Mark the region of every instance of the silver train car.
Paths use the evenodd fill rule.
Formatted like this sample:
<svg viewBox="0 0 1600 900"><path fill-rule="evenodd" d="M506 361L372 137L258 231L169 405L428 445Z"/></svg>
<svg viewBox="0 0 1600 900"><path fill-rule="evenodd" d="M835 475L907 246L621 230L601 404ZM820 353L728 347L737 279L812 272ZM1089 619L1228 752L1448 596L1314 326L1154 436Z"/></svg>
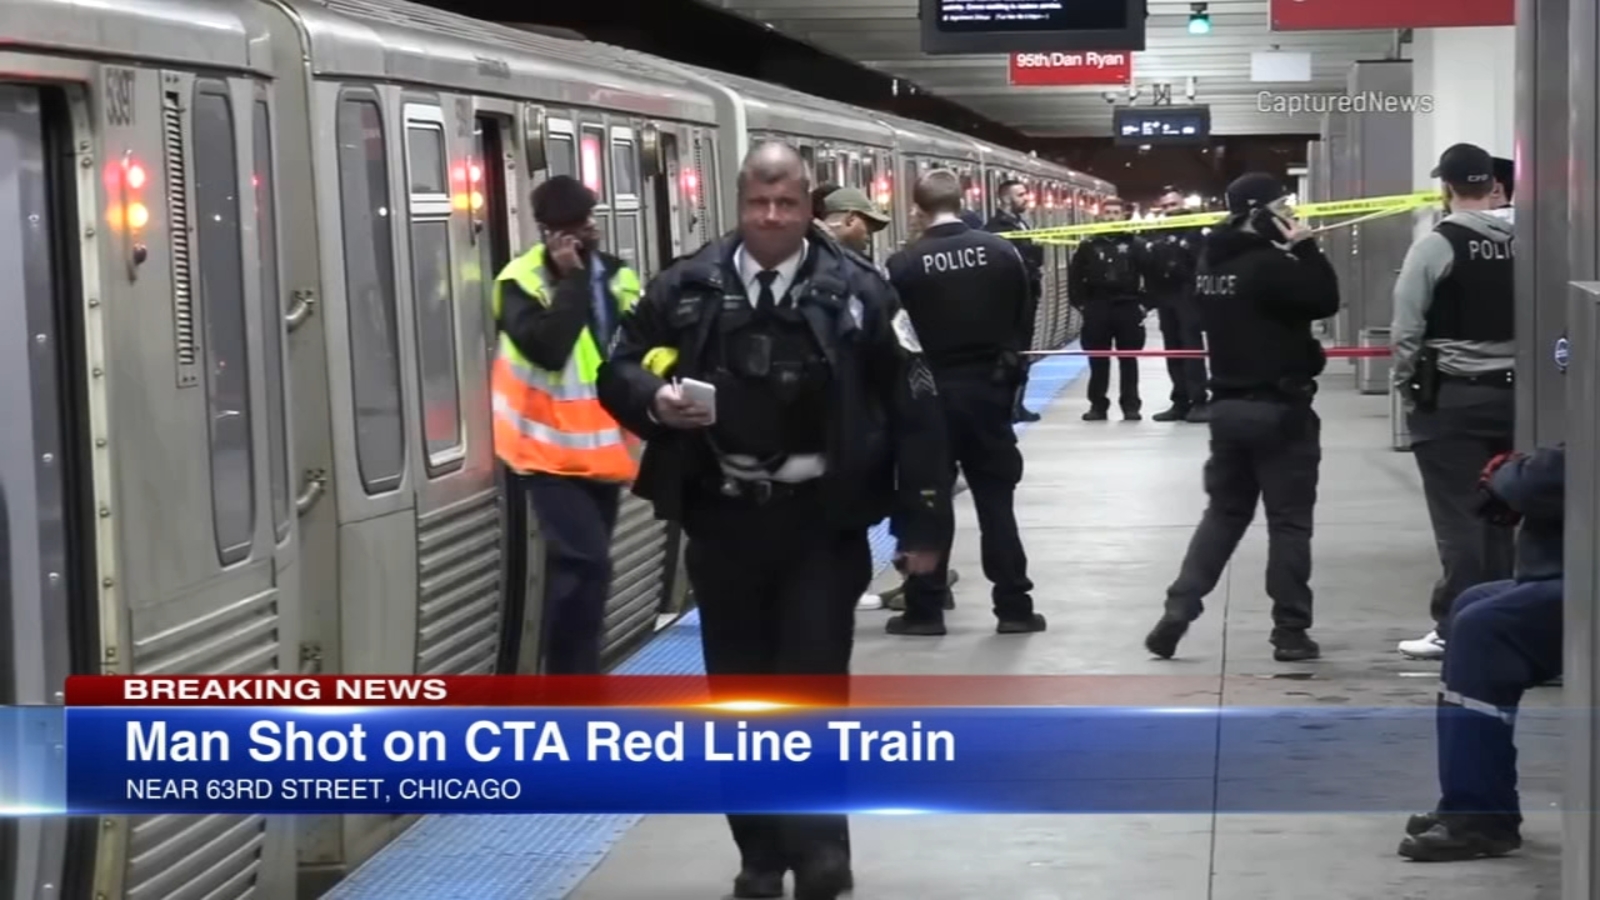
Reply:
<svg viewBox="0 0 1600 900"><path fill-rule="evenodd" d="M57 704L69 673L477 673L538 670L539 566L524 575L507 560L540 557L536 531L507 540L519 510L507 506L492 448L487 378L493 335L486 304L494 273L538 236L526 198L538 179L569 172L596 188L607 246L649 275L732 224L731 169L752 137L783 136L807 148L825 175L877 191L897 213L888 242L910 236L904 181L915 167L955 165L988 190L1002 175L1021 176L1052 200L1059 222L1081 215L1075 198L1110 196L1112 186L947 132L612 48L493 25L395 0L132 0L86 9L70 0L11 0L0 8L0 246L12 287L0 309L21 352L4 355L9 451L1 456L0 703ZM0 893L17 898L310 898L409 826L408 817L161 817L3 820L0 830ZM614 664L654 633L659 616L685 607L676 532L631 499L620 516L605 652Z"/></svg>

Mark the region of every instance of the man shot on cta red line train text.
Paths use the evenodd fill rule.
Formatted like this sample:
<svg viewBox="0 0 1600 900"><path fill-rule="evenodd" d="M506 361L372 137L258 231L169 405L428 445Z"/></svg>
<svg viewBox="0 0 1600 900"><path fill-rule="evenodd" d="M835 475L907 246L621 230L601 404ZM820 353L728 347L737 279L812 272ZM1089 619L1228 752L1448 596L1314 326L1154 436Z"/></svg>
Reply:
<svg viewBox="0 0 1600 900"><path fill-rule="evenodd" d="M493 314L500 336L492 380L495 449L517 486L511 519L515 564L528 565L522 517L524 495L537 516L545 550L543 657L548 674L599 674L604 611L611 579L611 546L622 486L632 481L637 470L631 440L601 406L596 385L599 368L618 318L632 307L640 292L639 276L620 259L599 250L599 233L592 213L598 199L590 189L569 176L556 176L541 183L531 197L542 240L500 272L494 287Z"/></svg>
<svg viewBox="0 0 1600 900"><path fill-rule="evenodd" d="M639 306L624 316L599 382L605 408L648 441L634 492L653 503L658 517L681 523L688 541L684 565L701 614L702 649L708 674L849 674L857 603L874 575L867 530L887 517L899 545L898 565L911 575L933 572L952 523L943 411L915 331L890 286L867 261L840 248L814 220L808 168L797 149L772 141L751 149L736 179L739 226L654 278ZM840 816L732 816L728 819L742 857L734 897L782 897L786 872L794 873L797 900L831 900L853 886L847 818Z"/></svg>
<svg viewBox="0 0 1600 900"><path fill-rule="evenodd" d="M1202 614L1204 598L1214 589L1261 503L1268 527L1267 590L1272 602L1271 642L1277 662L1318 659L1321 650L1312 638L1311 541L1321 455L1320 420L1311 405L1327 358L1311 324L1338 312L1339 294L1336 274L1309 232L1290 218L1285 187L1273 177L1255 172L1235 180L1227 189L1228 219L1207 235L1195 277L1195 294L1211 353L1210 455L1202 473L1209 502L1167 595L1164 614L1146 638L1146 648L1157 657L1171 658L1190 624Z"/></svg>
<svg viewBox="0 0 1600 900"><path fill-rule="evenodd" d="M1141 350L1145 347L1146 296L1142 277L1145 242L1128 231L1088 236L1078 247L1069 264L1069 300L1084 315L1080 344L1088 351ZM1093 356L1089 361L1088 397L1091 409L1082 416L1085 421L1104 421L1108 418L1111 359ZM1142 418L1139 388L1139 358L1127 357L1118 360L1120 408L1126 421L1137 421ZM1103 204L1101 219L1106 222L1122 222L1128 219L1120 200L1112 197Z"/></svg>
<svg viewBox="0 0 1600 900"><path fill-rule="evenodd" d="M1443 657L1451 605L1468 587L1510 577L1513 563L1513 530L1479 516L1478 476L1489 460L1512 449L1514 437L1514 225L1500 210L1510 173L1496 174L1496 163L1487 151L1468 143L1447 148L1432 174L1441 181L1449 214L1410 248L1394 288L1394 320L1391 327L1393 388L1403 398L1408 428L1442 568L1428 603L1434 629L1419 639L1401 642L1399 652L1414 658L1437 659Z"/></svg>
<svg viewBox="0 0 1600 900"><path fill-rule="evenodd" d="M924 174L913 188L915 214L924 226L919 237L888 260L889 275L921 342L943 406L951 459L945 482L953 487L958 465L971 492L981 533L982 567L993 586L993 608L1000 634L1024 634L1046 630L1045 618L1034 610L1026 557L1014 512L1014 493L1024 470L1014 427L1014 398L1023 375L1022 353L1030 344L1037 301L1030 270L1016 247L1003 237L969 227L961 218L963 186L955 172L939 169ZM946 543L936 572L905 578L905 612L887 621L889 634L935 637L946 633L944 618L949 592ZM945 531L953 536L953 521Z"/></svg>

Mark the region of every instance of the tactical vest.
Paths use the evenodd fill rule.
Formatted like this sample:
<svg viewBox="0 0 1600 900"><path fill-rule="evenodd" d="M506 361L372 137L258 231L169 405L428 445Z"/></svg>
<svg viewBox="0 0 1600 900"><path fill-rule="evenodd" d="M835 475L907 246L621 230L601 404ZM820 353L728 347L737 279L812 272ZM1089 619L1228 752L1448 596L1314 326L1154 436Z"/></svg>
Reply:
<svg viewBox="0 0 1600 900"><path fill-rule="evenodd" d="M803 267L786 301L770 312L757 312L746 297L726 295L705 352L706 379L717 387L718 417L709 430L712 443L719 456L740 455L757 459L761 468L774 473L791 456L825 453L827 446L828 408L832 371L811 326L798 307L808 290Z"/></svg>
<svg viewBox="0 0 1600 900"><path fill-rule="evenodd" d="M1444 222L1434 229L1450 242L1455 258L1446 277L1436 284L1426 319L1425 340L1439 339L1486 342L1506 342L1514 339L1513 243L1495 241L1475 230L1456 223Z"/></svg>
<svg viewBox="0 0 1600 900"><path fill-rule="evenodd" d="M1155 236L1148 241L1147 248L1152 263L1151 270L1160 287L1177 288L1183 285L1192 267L1193 250L1189 237L1183 234L1169 233Z"/></svg>
<svg viewBox="0 0 1600 900"><path fill-rule="evenodd" d="M1100 293L1124 295L1137 293L1141 285L1136 265L1134 239L1126 235L1118 237L1110 237L1095 241L1090 250L1089 284Z"/></svg>

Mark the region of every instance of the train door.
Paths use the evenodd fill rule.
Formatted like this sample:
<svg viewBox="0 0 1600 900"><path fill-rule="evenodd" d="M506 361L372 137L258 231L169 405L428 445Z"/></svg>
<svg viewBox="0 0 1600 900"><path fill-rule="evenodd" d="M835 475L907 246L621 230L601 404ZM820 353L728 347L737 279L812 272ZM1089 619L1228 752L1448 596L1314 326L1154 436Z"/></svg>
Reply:
<svg viewBox="0 0 1600 900"><path fill-rule="evenodd" d="M0 82L0 262L8 276L0 293L0 334L7 335L13 351L0 355L0 408L9 427L0 432L0 652L0 705L60 706L60 687L68 674L97 672L101 663L93 508L95 488L88 411L86 328L79 259L80 207L93 217L95 168L83 169L74 147L90 143L86 101L79 91ZM0 896L85 896L95 849L97 819L28 818L0 820ZM0 773L0 796L27 803L30 760L47 761L45 740L61 741L59 732L2 752L15 762ZM83 153L81 163L92 167L94 159Z"/></svg>
<svg viewBox="0 0 1600 900"><path fill-rule="evenodd" d="M609 667L622 659L654 631L656 617L668 595L668 582L674 567L669 565L671 532L666 523L655 518L652 505L628 492L622 499L612 545L613 580L607 604L602 643L602 662ZM640 133L630 126L611 125L605 161L609 176L598 192L606 199L614 241L609 251L645 278L655 270L651 249L644 242L642 195L644 190L640 160ZM584 160L587 165L592 128L584 125Z"/></svg>
<svg viewBox="0 0 1600 900"><path fill-rule="evenodd" d="M404 367L415 380L411 399L415 448L408 467L415 490L416 601L414 638L401 645L415 647L411 668L418 674L488 674L496 667L501 636L502 526L488 403L463 404L462 397L486 397L488 363L483 354L484 310L475 283L464 291L454 261L473 262L471 234L473 214L484 205L482 165L473 159L475 121L470 100L447 109L435 95L407 94L401 97L401 179L407 213L399 250L402 309L409 307L408 328L412 365Z"/></svg>
<svg viewBox="0 0 1600 900"><path fill-rule="evenodd" d="M680 136L675 130L665 130L660 133L661 175L650 180L650 189L653 199L651 205L657 257L661 262L661 268L688 251L685 245L683 199L691 170L683 164L680 149Z"/></svg>

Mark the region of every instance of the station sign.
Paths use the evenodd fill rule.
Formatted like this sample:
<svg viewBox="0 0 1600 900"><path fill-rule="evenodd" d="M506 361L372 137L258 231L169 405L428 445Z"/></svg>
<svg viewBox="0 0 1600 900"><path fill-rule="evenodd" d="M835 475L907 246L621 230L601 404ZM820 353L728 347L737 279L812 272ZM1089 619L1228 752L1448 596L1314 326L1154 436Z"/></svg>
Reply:
<svg viewBox="0 0 1600 900"><path fill-rule="evenodd" d="M1127 86L1132 80L1132 54L1124 51L1079 51L1059 52L1013 53L1009 55L1009 83L1013 86Z"/></svg>
<svg viewBox="0 0 1600 900"><path fill-rule="evenodd" d="M1419 28L1507 26L1514 24L1516 0L1270 0L1271 28L1276 31L1396 29Z"/></svg>

